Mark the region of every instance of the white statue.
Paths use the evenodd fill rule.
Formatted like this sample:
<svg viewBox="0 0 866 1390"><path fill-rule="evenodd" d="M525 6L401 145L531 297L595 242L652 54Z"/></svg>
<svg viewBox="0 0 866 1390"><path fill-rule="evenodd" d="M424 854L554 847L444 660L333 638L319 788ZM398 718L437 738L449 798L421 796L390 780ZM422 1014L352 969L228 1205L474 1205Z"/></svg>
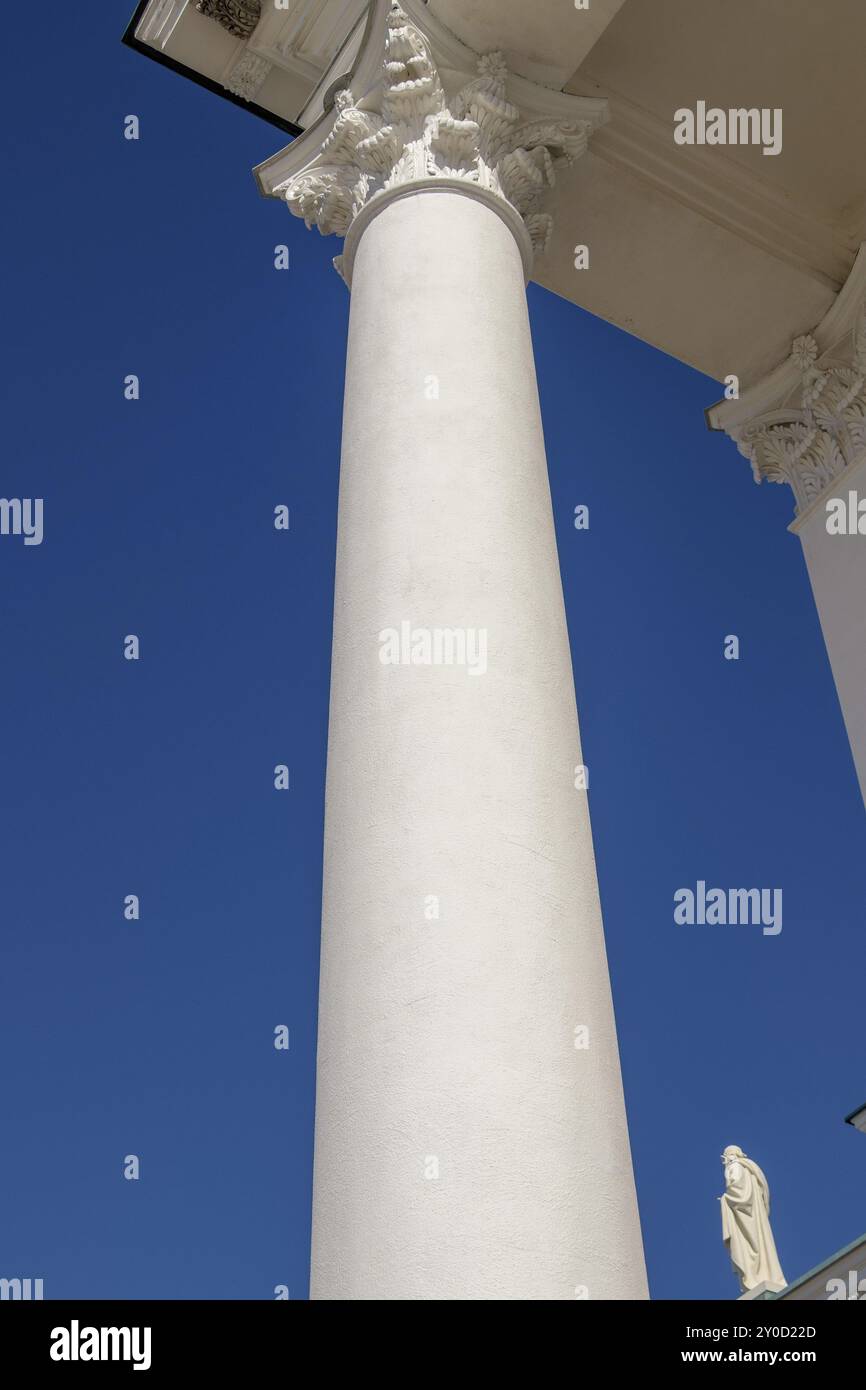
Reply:
<svg viewBox="0 0 866 1390"><path fill-rule="evenodd" d="M769 1221L770 1204L768 1183L760 1167L746 1156L740 1148L732 1145L725 1148L722 1158L724 1166L726 1191L720 1199L721 1205L723 1240L726 1244L743 1293L763 1284L775 1290L785 1288L786 1281L780 1265Z"/></svg>

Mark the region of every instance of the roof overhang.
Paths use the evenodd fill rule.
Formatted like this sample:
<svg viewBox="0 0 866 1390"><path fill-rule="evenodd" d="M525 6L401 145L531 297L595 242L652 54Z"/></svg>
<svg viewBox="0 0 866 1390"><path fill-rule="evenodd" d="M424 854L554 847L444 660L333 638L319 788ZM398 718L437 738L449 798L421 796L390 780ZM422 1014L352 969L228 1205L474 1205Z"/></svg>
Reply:
<svg viewBox="0 0 866 1390"><path fill-rule="evenodd" d="M833 0L832 6L815 6L812 0L786 0L785 10L742 0L594 0L585 11L557 0L419 0L411 6L418 22L472 52L503 49L515 81L542 85L550 94L608 100L611 119L575 166L559 170L551 202L555 230L547 252L536 260L534 277L540 284L717 379L736 374L744 390L767 378L789 355L791 341L826 321L866 236L866 175L855 134L866 127L866 88L860 71L866 44L866 9L861 0ZM293 135L319 120L365 50L366 0L142 0L126 35L130 45ZM757 145L678 144L674 137L676 112L717 103L719 109L754 109L758 105L784 114L782 150L773 156ZM589 269L575 268L575 245L589 247Z"/></svg>

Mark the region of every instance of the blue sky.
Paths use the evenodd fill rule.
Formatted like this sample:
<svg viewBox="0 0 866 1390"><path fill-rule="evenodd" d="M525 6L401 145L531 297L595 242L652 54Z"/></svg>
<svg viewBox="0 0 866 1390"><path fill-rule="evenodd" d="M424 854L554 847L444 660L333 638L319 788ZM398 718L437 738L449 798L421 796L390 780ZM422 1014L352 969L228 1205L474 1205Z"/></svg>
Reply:
<svg viewBox="0 0 866 1390"><path fill-rule="evenodd" d="M249 170L283 144L279 131L119 45L133 0L52 9L50 39L32 6L19 10L16 51L39 54L39 86L25 64L8 63L4 77L7 313L2 496L45 498L44 544L0 537L2 946L0 978L2 1277L43 1277L46 1297L270 1298L280 1282L299 1298L307 1292L323 794L342 376L349 295L329 264L338 248L258 196ZM731 443L706 431L702 410L721 395L719 385L533 285L529 296L638 1190L653 1296L720 1299L737 1293L720 1237L721 1149L739 1143L769 1174L779 1258L792 1279L862 1233L866 1139L841 1121L866 1095L863 1038L864 813L798 540L787 532L793 498L782 488L757 488ZM672 894L701 878L714 885L782 887L785 926L773 939L750 927L675 927ZM273 791L275 763L291 766L291 792ZM291 506L291 532L273 530L275 504ZM124 921L123 897L140 894L141 921ZM122 659L125 634L141 637L141 661ZM140 375L141 400L123 400L123 377ZM740 636L740 661L722 659L725 634ZM291 270L274 270L274 244L290 246ZM123 140L123 117L140 116L141 140ZM140 1181L123 1180L123 1157L140 1156ZM291 1028L289 1053L273 1050L273 1028ZM590 531L572 527L576 504L590 505Z"/></svg>

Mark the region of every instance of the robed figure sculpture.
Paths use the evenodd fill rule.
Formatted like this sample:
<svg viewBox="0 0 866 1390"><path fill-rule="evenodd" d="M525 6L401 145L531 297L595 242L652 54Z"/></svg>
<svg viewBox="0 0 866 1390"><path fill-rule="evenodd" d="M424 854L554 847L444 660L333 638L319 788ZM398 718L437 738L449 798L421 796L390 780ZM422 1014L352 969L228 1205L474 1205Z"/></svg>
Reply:
<svg viewBox="0 0 866 1390"><path fill-rule="evenodd" d="M787 1285L780 1265L769 1221L770 1204L768 1183L762 1169L744 1154L740 1147L731 1145L726 1148L722 1156L724 1167L726 1191L720 1199L721 1205L723 1240L726 1244L743 1293L762 1285L778 1291Z"/></svg>

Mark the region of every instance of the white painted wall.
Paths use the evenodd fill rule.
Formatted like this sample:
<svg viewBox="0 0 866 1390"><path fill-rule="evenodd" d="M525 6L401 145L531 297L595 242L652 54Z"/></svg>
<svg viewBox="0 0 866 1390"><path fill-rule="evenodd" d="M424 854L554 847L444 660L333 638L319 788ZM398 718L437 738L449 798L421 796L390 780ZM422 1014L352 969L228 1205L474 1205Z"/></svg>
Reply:
<svg viewBox="0 0 866 1390"><path fill-rule="evenodd" d="M866 498L866 462L866 457L840 479L836 487L826 492L804 518L793 526L800 536L816 603L863 795L866 803L866 535L832 535L827 532L826 500L839 497L847 499L850 491L855 491L860 499Z"/></svg>
<svg viewBox="0 0 866 1390"><path fill-rule="evenodd" d="M510 3L499 0L427 0L431 14L477 53L500 49L506 52L512 70L530 78L561 88L585 59L623 5L624 0L592 0L582 9L572 0L533 0L529 3Z"/></svg>
<svg viewBox="0 0 866 1390"><path fill-rule="evenodd" d="M390 201L362 232L354 267L342 455L327 793L315 1169L312 1296L319 1299L571 1299L585 1285L591 1298L645 1298L646 1286L586 797L572 785L581 753L521 261L515 234L485 200L440 188ZM465 668L381 665L378 634L407 620L415 626L487 629L488 673L472 677ZM590 1050L573 1046L577 1025L590 1028ZM428 894L440 899L439 921L424 918Z"/></svg>

